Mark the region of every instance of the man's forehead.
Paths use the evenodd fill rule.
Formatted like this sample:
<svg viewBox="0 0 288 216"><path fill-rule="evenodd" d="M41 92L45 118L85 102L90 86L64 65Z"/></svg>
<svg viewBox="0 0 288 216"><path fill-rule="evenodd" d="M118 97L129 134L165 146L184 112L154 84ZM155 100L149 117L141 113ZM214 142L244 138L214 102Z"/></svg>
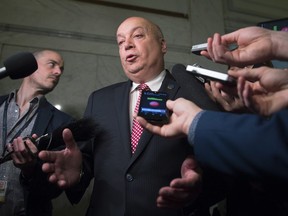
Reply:
<svg viewBox="0 0 288 216"><path fill-rule="evenodd" d="M146 20L142 19L129 19L125 21L119 26L117 31L117 35L126 29L126 30L130 29L131 30L138 28L142 28L146 30L149 29L149 24Z"/></svg>
<svg viewBox="0 0 288 216"><path fill-rule="evenodd" d="M142 26L133 26L135 27L128 28L121 30L122 29L118 30L117 35L117 36L121 36L119 37L123 36L128 33L132 33L139 30L142 31L147 32L147 28L146 28Z"/></svg>
<svg viewBox="0 0 288 216"><path fill-rule="evenodd" d="M45 55L40 58L38 59L43 61L44 64L44 62L48 63L49 62L53 62L59 65L63 65L64 64L64 60L58 55L47 55L45 56Z"/></svg>

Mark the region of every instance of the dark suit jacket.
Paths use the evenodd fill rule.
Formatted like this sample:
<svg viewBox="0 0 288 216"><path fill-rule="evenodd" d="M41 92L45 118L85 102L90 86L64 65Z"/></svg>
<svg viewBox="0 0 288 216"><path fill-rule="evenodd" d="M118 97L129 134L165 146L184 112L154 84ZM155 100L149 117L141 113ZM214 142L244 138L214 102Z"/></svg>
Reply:
<svg viewBox="0 0 288 216"><path fill-rule="evenodd" d="M195 131L194 148L196 158L205 170L212 169L223 174L217 179L215 174L213 180L219 184L216 188L220 189L224 189L227 200L228 215L234 216L247 215L245 216L256 215L288 215L288 197L287 199L288 188L287 184L288 178L288 147L287 143L288 137L288 110L284 110L274 114L267 118L249 114L232 114L207 111L200 117ZM207 194L211 196L211 191L207 190ZM208 186L212 182L208 180ZM207 189L205 183L203 188Z"/></svg>
<svg viewBox="0 0 288 216"><path fill-rule="evenodd" d="M131 80L104 88L94 92L90 95L85 114L85 116L93 117L101 129L94 143L90 145L86 144L83 149L84 161L84 175L81 181L82 185L74 188L74 193L71 194L70 201L76 203L81 199L81 196L92 178L94 177L94 185L91 199L89 207L87 211L87 215L112 216L118 215L133 216L172 216L187 215L186 209L162 209L156 207L156 199L160 188L168 185L172 179L180 177L180 170L182 163L188 154L192 154L192 148L188 145L187 138L180 138L168 139L153 134L145 130L141 137L135 153L131 156L130 143L129 97L131 85ZM187 89L180 87L170 73L167 73L160 90L168 93L171 100L180 97L192 98L198 102L203 99L192 92L187 92Z"/></svg>
<svg viewBox="0 0 288 216"><path fill-rule="evenodd" d="M47 176L42 172L41 167L41 161L37 165L37 170L33 176L32 180L27 181L20 176L20 181L23 186L27 215L32 216L48 216L52 215L52 206L51 199L59 196L62 191L54 184L50 184L47 180ZM57 109L44 98L42 98L39 105L38 114L32 130L32 134L43 135L51 132L62 125L72 121L72 117L61 111ZM0 97L0 105L7 99L8 95Z"/></svg>
<svg viewBox="0 0 288 216"><path fill-rule="evenodd" d="M287 143L288 137L288 110L284 110L272 115L268 118L261 117L257 115L245 114L241 114L222 113L207 111L201 117L198 122L195 133L194 145L196 156L201 163L224 173L235 176L244 175L251 179L260 180L282 180L284 183L288 181L288 156L288 147Z"/></svg>

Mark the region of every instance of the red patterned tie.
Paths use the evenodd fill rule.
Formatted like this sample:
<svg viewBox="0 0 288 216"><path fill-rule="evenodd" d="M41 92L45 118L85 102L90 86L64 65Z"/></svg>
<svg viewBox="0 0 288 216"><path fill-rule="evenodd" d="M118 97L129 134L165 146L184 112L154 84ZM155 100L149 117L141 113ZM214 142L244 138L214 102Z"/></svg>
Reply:
<svg viewBox="0 0 288 216"><path fill-rule="evenodd" d="M131 149L132 153L134 153L136 149L138 142L143 131L143 129L139 122L134 119L133 120L132 126L131 141ZM134 112L134 113L138 113L139 106L141 97L143 90L150 90L148 85L144 84L139 84L137 88L139 92L139 94L136 105Z"/></svg>

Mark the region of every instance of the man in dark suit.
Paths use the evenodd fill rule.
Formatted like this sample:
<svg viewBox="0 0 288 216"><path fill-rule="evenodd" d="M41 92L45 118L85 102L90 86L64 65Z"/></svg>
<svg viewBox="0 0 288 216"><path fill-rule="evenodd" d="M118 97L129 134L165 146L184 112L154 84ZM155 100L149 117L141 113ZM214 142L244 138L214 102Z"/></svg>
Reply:
<svg viewBox="0 0 288 216"><path fill-rule="evenodd" d="M40 160L35 157L35 153L38 151L36 146L29 140L23 141L23 137L35 134L40 136L51 132L62 125L72 121L72 117L57 109L50 103L46 100L45 95L50 92L56 87L63 72L64 66L64 62L60 54L51 50L43 50L33 53L37 61L38 69L32 74L24 79L19 89L14 91L7 95L0 97L0 128L1 140L0 144L2 156L11 151L15 151L11 154L12 160L6 162L0 165L1 172L0 179L4 186L4 193L1 193L0 210L0 215L39 216L48 216L52 215L52 206L51 199L56 197L60 194L62 190L47 181L47 175L42 172Z"/></svg>
<svg viewBox="0 0 288 216"><path fill-rule="evenodd" d="M148 85L150 90L168 93L170 99L181 97L185 97L199 103L203 98L193 92L181 87L170 73L164 68L164 57L167 47L162 33L159 27L147 19L136 17L131 17L122 22L117 31L117 39L122 66L129 81L115 84L96 91L90 95L85 113L85 117L92 117L98 125L100 129L93 142L81 146L82 155L77 152L69 130L65 130L63 135L67 146L66 152L70 153L72 157L65 161L63 156L64 152L40 152L39 157L49 162L43 165L43 171L50 173L50 181L54 182L63 187L69 187L79 180L79 164L74 168L68 163L72 161L79 161L83 158L81 181L70 190L70 202L75 203L79 202L90 182L94 177L94 185L89 207L86 215L113 216L117 215L136 216L173 216L188 215L192 213L204 215L202 209L192 210L194 201L198 195L200 190L201 175L199 173L199 169L192 156L193 152L189 146L186 138L167 139L153 134L144 129L135 151L131 149L131 137L134 125L133 118L139 92L138 85L143 84ZM216 108L216 104L210 103L211 107ZM208 109L208 104L204 105Z"/></svg>

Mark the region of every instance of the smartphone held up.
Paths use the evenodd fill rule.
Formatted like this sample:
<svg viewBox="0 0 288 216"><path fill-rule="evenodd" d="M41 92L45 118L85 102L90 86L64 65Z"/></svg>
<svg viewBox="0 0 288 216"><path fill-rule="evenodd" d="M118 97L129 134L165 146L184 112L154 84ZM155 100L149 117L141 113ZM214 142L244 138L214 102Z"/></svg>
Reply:
<svg viewBox="0 0 288 216"><path fill-rule="evenodd" d="M169 122L169 111L166 106L166 102L168 98L168 93L164 92L143 91L139 107L138 116L140 116L146 119L149 123L160 125L165 124Z"/></svg>

